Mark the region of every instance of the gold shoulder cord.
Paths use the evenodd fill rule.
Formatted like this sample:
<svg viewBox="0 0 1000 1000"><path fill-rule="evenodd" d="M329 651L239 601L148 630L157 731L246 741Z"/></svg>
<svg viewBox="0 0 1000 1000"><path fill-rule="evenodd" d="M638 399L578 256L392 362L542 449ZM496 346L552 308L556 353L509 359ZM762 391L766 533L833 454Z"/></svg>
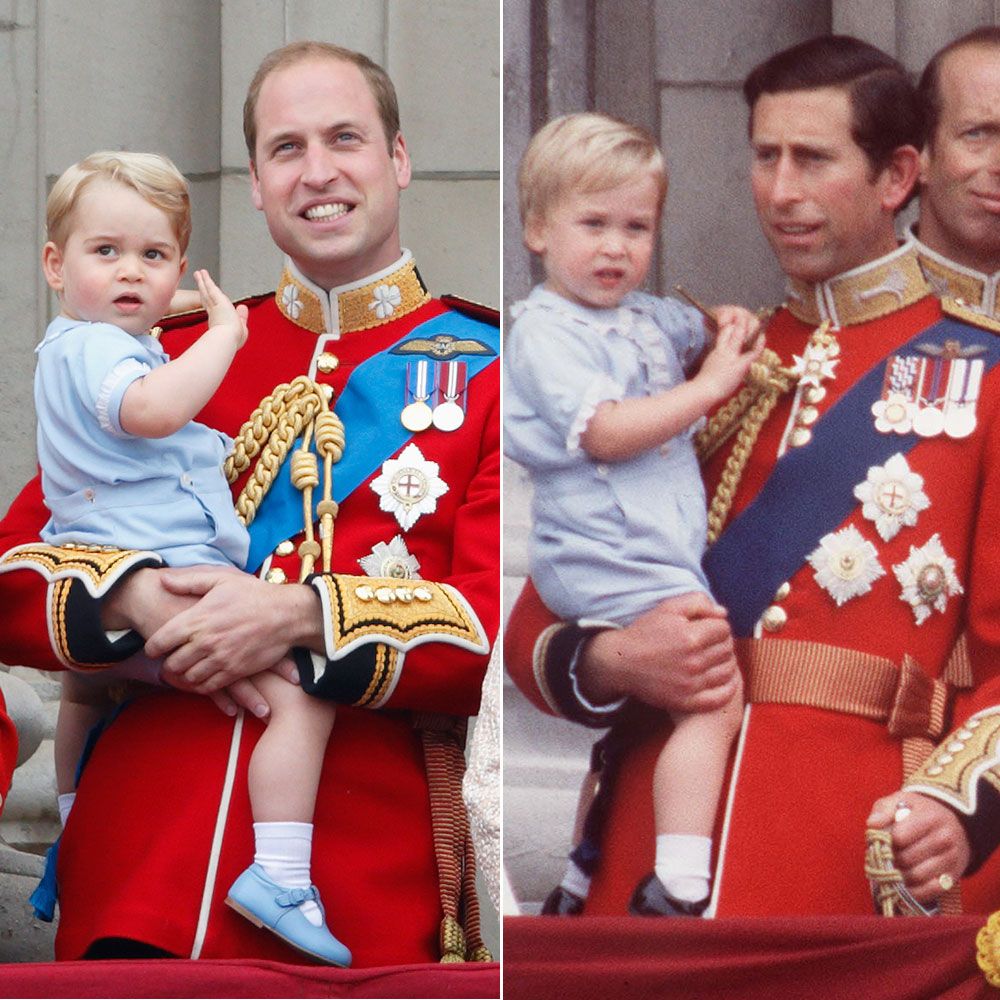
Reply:
<svg viewBox="0 0 1000 1000"><path fill-rule="evenodd" d="M798 376L793 370L782 366L780 357L773 350L765 349L749 371L746 385L723 407L713 415L694 441L699 460L704 463L736 432L737 437L726 463L708 511L708 543L713 543L718 537L727 518L748 460L761 429L781 396L795 386Z"/></svg>
<svg viewBox="0 0 1000 1000"><path fill-rule="evenodd" d="M236 500L237 515L244 525L249 526L283 462L300 434L303 441L292 457L291 474L293 485L303 492L303 516L305 539L299 548L302 581L313 572L317 556L322 555L322 572L331 572L333 528L338 506L332 498L332 466L342 457L345 441L344 424L333 411L320 387L306 376L299 376L291 382L279 385L257 408L244 424L237 436L232 454L226 459L224 470L229 482L234 482L259 454L252 474ZM309 448L313 435L323 464L323 498L317 507L322 545L315 541L312 512L313 491L320 483L317 457Z"/></svg>

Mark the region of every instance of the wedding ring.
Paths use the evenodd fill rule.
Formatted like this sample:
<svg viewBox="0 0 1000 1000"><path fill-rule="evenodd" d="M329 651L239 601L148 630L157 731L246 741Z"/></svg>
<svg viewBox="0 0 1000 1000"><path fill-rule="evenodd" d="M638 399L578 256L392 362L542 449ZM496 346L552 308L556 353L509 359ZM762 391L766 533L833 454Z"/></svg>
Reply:
<svg viewBox="0 0 1000 1000"><path fill-rule="evenodd" d="M939 875L937 880L942 891L947 892L953 888L955 883L954 878L945 872L944 874Z"/></svg>

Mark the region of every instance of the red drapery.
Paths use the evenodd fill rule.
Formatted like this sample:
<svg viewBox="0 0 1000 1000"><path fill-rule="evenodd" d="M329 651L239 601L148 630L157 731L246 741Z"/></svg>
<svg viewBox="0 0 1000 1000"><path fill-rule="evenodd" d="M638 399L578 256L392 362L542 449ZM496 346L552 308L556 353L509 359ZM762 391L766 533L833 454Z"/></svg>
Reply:
<svg viewBox="0 0 1000 1000"><path fill-rule="evenodd" d="M976 962L976 933L987 921L982 915L940 918L821 917L695 920L615 917L565 918L516 917L504 921L504 996L513 1000L544 1000L571 996L575 1000L618 1000L660 996L672 1000L870 1000L965 1000L1000 997L1000 992L987 983Z"/></svg>
<svg viewBox="0 0 1000 1000"><path fill-rule="evenodd" d="M457 965L417 965L349 970L291 965L267 961L235 961L145 960L7 964L0 966L0 996L29 998L158 997L214 998L287 997L316 998L497 998L500 994L500 972L497 963L473 963Z"/></svg>

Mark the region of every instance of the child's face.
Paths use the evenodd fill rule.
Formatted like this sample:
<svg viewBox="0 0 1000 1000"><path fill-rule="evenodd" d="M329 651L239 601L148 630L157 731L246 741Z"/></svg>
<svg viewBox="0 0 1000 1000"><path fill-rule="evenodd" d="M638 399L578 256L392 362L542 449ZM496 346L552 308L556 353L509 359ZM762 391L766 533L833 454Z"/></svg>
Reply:
<svg viewBox="0 0 1000 1000"><path fill-rule="evenodd" d="M113 324L132 334L145 333L166 314L186 265L168 215L125 184L97 177L83 190L72 213L69 234L62 249L49 241L43 251L43 269L49 285L59 294L62 315L75 319Z"/></svg>
<svg viewBox="0 0 1000 1000"><path fill-rule="evenodd" d="M591 308L608 308L617 306L626 294L642 285L648 272L659 220L658 185L653 175L643 175L613 188L594 192L572 191L550 206L542 219L530 222L526 228L525 241L529 249L542 257L546 275L546 287L572 301Z"/></svg>

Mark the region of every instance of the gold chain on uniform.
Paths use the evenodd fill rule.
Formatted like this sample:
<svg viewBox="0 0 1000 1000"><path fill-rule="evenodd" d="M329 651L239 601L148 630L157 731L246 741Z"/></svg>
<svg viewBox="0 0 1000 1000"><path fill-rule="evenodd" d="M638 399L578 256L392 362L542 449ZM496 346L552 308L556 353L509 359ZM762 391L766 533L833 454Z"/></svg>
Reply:
<svg viewBox="0 0 1000 1000"><path fill-rule="evenodd" d="M724 406L715 413L695 438L695 447L699 459L703 464L736 432L737 438L725 464L708 511L708 544L713 543L718 537L729 513L752 450L762 428L781 396L796 386L801 375L793 369L782 365L780 357L773 350L765 349L749 370L746 385ZM829 332L830 322L824 322L810 337L809 345L827 347L837 339Z"/></svg>
<svg viewBox="0 0 1000 1000"><path fill-rule="evenodd" d="M236 501L237 515L244 525L249 526L283 462L300 434L303 441L292 457L291 476L293 485L303 492L303 516L305 539L299 547L302 580L313 571L317 556L322 555L322 571L331 572L333 524L339 506L332 498L332 467L342 456L345 443L344 427L339 417L332 411L320 386L304 375L281 385L261 402L241 428L223 468L230 484L249 468L255 457L259 456L252 473ZM317 507L320 523L321 544L315 541L312 512L313 490L321 483L317 458L309 448L312 437L323 463L323 497Z"/></svg>

